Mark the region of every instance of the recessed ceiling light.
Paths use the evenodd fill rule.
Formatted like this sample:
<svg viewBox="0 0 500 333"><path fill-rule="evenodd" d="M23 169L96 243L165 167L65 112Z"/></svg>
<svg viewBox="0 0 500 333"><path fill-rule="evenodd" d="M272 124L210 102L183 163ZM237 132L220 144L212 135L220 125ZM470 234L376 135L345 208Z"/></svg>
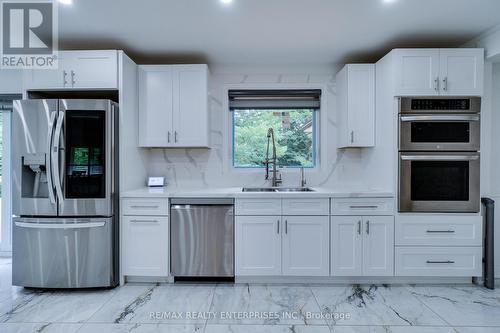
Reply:
<svg viewBox="0 0 500 333"><path fill-rule="evenodd" d="M383 2L388 4L390 3L394 3L398 0L383 0Z"/></svg>
<svg viewBox="0 0 500 333"><path fill-rule="evenodd" d="M59 2L66 5L70 5L73 4L73 0L59 0Z"/></svg>
<svg viewBox="0 0 500 333"><path fill-rule="evenodd" d="M227 5L232 3L234 1L232 0L220 0L221 3Z"/></svg>

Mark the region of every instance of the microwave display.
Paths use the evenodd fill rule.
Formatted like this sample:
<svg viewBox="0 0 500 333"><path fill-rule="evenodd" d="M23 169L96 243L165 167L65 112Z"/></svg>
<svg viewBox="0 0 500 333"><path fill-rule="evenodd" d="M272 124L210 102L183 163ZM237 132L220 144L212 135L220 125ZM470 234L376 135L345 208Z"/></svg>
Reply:
<svg viewBox="0 0 500 333"><path fill-rule="evenodd" d="M470 109L470 99L411 99L411 109L416 111L421 110L449 110L466 111Z"/></svg>

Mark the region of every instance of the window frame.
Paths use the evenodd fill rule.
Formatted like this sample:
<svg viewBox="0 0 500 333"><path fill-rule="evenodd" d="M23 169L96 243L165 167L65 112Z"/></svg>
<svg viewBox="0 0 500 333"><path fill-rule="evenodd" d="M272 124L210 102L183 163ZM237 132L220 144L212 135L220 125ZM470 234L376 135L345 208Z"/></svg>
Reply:
<svg viewBox="0 0 500 333"><path fill-rule="evenodd" d="M234 174L254 173L259 174L263 172L265 168L255 167L234 167L232 158L234 133L232 117L233 118L232 112L229 107L229 90L234 90L236 89L243 90L247 89L252 90L277 90L300 89L318 89L322 91L320 99L320 108L315 111L315 124L316 129L314 134L315 156L315 166L312 168L307 168L309 174L319 174L327 160L328 145L327 134L327 125L328 121L327 112L328 108L326 96L327 94L326 84L318 83L306 83L294 84L296 83L256 84L237 83L235 84L224 84L222 89L223 97L223 111L224 129L222 147L222 152L223 172ZM279 169L283 174L299 172L300 167L284 167Z"/></svg>

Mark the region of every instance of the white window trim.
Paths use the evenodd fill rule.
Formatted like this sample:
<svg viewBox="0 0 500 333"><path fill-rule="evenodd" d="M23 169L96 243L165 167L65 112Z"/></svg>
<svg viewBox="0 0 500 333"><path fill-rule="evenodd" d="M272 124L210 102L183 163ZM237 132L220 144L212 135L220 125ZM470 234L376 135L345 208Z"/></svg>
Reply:
<svg viewBox="0 0 500 333"><path fill-rule="evenodd" d="M234 168L232 162L232 140L233 136L232 121L232 115L229 109L229 90L237 89L246 90L244 89L253 90L294 89L319 89L322 91L320 103L320 108L317 112L316 121L316 163L314 168L307 168L309 174L317 174L321 172L323 164L327 162L328 143L327 136L327 128L328 118L326 114L328 108L326 96L326 85L322 84L310 84L306 83L298 84L279 83L273 84L244 84L225 84L223 87L223 112L225 113L224 120L224 128L225 138L223 144L223 172L231 174L254 173L262 173L264 169L258 168ZM300 168L284 168L279 170L284 174L300 172Z"/></svg>

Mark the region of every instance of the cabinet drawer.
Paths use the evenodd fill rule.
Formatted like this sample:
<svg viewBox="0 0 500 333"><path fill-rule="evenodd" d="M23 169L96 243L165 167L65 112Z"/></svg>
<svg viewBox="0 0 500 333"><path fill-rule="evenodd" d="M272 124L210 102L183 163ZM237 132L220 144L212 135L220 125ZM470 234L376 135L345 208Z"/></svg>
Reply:
<svg viewBox="0 0 500 333"><path fill-rule="evenodd" d="M281 207L281 199L237 199L235 202L235 209L236 215L281 215L282 212Z"/></svg>
<svg viewBox="0 0 500 333"><path fill-rule="evenodd" d="M134 276L168 276L169 247L168 220L168 216L124 216L122 221L124 229L123 264L123 274Z"/></svg>
<svg viewBox="0 0 500 333"><path fill-rule="evenodd" d="M282 203L282 207L283 215L329 215L329 199L316 199L304 198L302 199L299 198L295 199L283 199Z"/></svg>
<svg viewBox="0 0 500 333"><path fill-rule="evenodd" d="M396 247L396 256L395 260L396 268L396 276L432 276L455 277L470 277L482 275L482 247Z"/></svg>
<svg viewBox="0 0 500 333"><path fill-rule="evenodd" d="M332 198L332 205L331 214L334 215L392 215L394 212L394 198Z"/></svg>
<svg viewBox="0 0 500 333"><path fill-rule="evenodd" d="M443 246L482 246L482 216L451 216L429 215L420 216L399 216L396 225L396 245L420 245Z"/></svg>
<svg viewBox="0 0 500 333"><path fill-rule="evenodd" d="M123 215L145 215L149 216L153 215L158 216L168 216L168 199L164 198L157 199L143 198L131 198L129 199L123 199L122 204L122 211Z"/></svg>

